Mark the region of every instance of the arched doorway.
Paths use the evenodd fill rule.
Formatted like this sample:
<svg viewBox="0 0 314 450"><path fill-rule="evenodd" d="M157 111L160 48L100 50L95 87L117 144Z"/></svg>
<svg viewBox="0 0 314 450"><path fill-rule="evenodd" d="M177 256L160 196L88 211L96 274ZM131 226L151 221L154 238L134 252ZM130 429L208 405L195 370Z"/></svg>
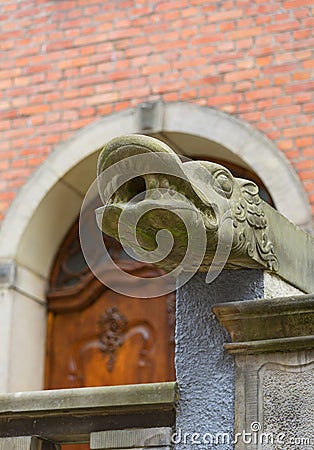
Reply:
<svg viewBox="0 0 314 450"><path fill-rule="evenodd" d="M120 294L103 285L94 275L88 266L83 255L79 239L79 220L77 219L61 245L54 262L50 278L47 297L48 319L45 388L50 389L171 381L175 380L174 356L175 324L175 292L155 298L143 299ZM151 264L140 262L132 259L117 241L103 234L103 242L111 258L124 271L136 277L154 278L162 275L162 271ZM267 189L257 175L247 169L230 162L215 159L214 163L226 165L235 177L250 179L256 183L264 200L273 205L272 199ZM98 233L94 211L102 203L96 198L85 215L84 227L90 239ZM108 271L103 247L94 246L93 253L95 264ZM125 285L126 281L119 278L119 273L111 268L111 275L119 284L124 283L124 293L133 287ZM145 288L149 290L149 282Z"/></svg>
<svg viewBox="0 0 314 450"><path fill-rule="evenodd" d="M2 343L1 354L0 391L12 391L42 389L43 384L46 326L46 293L53 262L61 243L78 215L85 193L95 177L98 151L104 143L114 137L129 133L146 133L162 139L178 152L190 156L221 159L254 171L260 178L268 190L277 209L302 228L310 229L312 225L309 205L301 184L291 166L281 153L265 136L234 117L206 107L184 103L170 103L149 107L145 104L131 110L105 117L82 130L72 139L58 147L34 174L15 200L7 214L0 233L0 261L8 272L8 281L2 291L0 339Z"/></svg>

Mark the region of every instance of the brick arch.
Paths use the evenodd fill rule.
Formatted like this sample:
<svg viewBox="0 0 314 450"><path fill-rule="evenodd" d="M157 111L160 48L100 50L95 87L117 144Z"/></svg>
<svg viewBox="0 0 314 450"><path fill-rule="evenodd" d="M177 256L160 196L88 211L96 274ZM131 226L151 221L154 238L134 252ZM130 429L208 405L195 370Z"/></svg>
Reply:
<svg viewBox="0 0 314 450"><path fill-rule="evenodd" d="M65 234L77 216L86 191L95 177L98 150L105 142L119 135L133 133L151 134L171 142L188 135L192 146L183 152L188 156L193 156L193 139L214 144L208 147L209 151L219 147L226 157L254 169L269 191L278 210L292 221L305 228L310 229L311 215L308 203L299 180L288 162L271 141L259 132L234 117L210 108L184 103L155 104L142 104L137 108L105 117L83 129L72 138L58 147L35 173L21 191L7 213L0 234L0 259L12 274L8 279L6 288L7 309L2 319L9 330L14 327L19 331L18 335L0 330L0 339L8 351L4 369L0 375L0 391L37 389L42 387L45 328L45 288L54 256ZM36 320L39 325L30 329L29 320ZM22 371L24 375L22 386L19 375ZM27 340L22 338L27 329Z"/></svg>

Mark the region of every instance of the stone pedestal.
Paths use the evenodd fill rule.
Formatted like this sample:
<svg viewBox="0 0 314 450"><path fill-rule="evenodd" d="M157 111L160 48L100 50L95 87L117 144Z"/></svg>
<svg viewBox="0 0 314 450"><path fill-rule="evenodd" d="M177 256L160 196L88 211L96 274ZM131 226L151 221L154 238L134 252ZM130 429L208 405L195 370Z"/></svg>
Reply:
<svg viewBox="0 0 314 450"><path fill-rule="evenodd" d="M177 408L176 429L173 440L179 450L194 445L205 445L212 444L214 449L234 449L235 434L241 430L251 432L251 423L258 420L257 414L251 413L250 423L239 418L246 415L247 408L240 393L240 375L241 371L238 360L234 361L234 356L225 348L233 345L227 331L219 322L212 311L221 311L235 304L246 304L249 300L254 299L251 303L261 307L262 302L270 302L264 298L283 292L292 294L297 292L297 290L273 276L261 270L226 270L212 283L206 285L205 274L198 274L177 291L176 342L176 373L179 390L179 399ZM243 366L242 375L247 376L248 370ZM239 450L244 441L241 436ZM218 309L217 304L221 304Z"/></svg>
<svg viewBox="0 0 314 450"><path fill-rule="evenodd" d="M233 342L224 344L225 349L235 356L235 432L241 434L244 430L251 433L251 442L247 448L257 450L266 450L277 449L292 450L297 448L308 449L314 448L314 402L314 295L300 295L299 296L274 298L269 300L236 302L226 303L214 306L214 310L221 323L229 330ZM243 444L240 440L234 448L242 450Z"/></svg>
<svg viewBox="0 0 314 450"><path fill-rule="evenodd" d="M239 355L235 356L236 370L236 415L235 432L241 434L245 430L251 433L250 445L245 448L256 450L289 450L300 449L309 450L314 448L314 408L313 404L314 392L314 350L306 350L308 351L263 353L255 355ZM235 450L243 450L243 444L240 438Z"/></svg>

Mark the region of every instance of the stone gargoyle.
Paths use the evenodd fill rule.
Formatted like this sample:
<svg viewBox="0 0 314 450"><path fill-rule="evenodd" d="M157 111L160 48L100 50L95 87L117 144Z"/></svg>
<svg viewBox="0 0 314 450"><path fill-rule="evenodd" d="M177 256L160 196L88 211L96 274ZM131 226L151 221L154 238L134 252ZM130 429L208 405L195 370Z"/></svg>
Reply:
<svg viewBox="0 0 314 450"><path fill-rule="evenodd" d="M204 161L182 161L178 155L164 143L151 137L140 135L129 135L116 138L105 145L99 157L97 173L99 193L104 205L96 211L98 225L107 234L119 240L124 245L131 247L136 255L154 253L163 239L159 239L161 230L166 230L169 234L163 235L166 246L150 260L169 272L181 264L184 271L195 269L195 264L199 264L198 271L207 271L211 263L218 266L223 264L226 269L265 269L277 274L290 283L305 292L314 292L313 261L314 240L312 236L298 228L259 197L257 185L251 181L234 177L226 167L213 163ZM188 250L191 257L184 258Z"/></svg>

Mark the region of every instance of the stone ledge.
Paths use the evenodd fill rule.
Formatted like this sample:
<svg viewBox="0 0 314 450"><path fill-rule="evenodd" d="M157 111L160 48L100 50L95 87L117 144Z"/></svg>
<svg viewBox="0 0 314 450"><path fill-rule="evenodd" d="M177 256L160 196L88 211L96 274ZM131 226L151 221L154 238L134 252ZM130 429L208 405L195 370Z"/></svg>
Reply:
<svg viewBox="0 0 314 450"><path fill-rule="evenodd" d="M248 301L224 303L213 306L213 310L218 319L231 335L232 343L225 344L225 348L234 353L253 353L275 351L287 351L314 348L314 294L297 296L260 300L252 300Z"/></svg>
<svg viewBox="0 0 314 450"><path fill-rule="evenodd" d="M224 344L224 348L233 354L255 354L259 353L282 352L286 352L300 350L306 350L314 348L314 336L303 336L301 337L285 338L281 339L263 340L248 342L230 343Z"/></svg>
<svg viewBox="0 0 314 450"><path fill-rule="evenodd" d="M70 389L6 394L0 394L0 437L24 436L33 435L59 443L66 442L89 442L89 436L92 432L128 428L139 428L172 426L174 422L174 414L177 397L177 386L175 382L167 382L136 385L110 386L103 387Z"/></svg>

